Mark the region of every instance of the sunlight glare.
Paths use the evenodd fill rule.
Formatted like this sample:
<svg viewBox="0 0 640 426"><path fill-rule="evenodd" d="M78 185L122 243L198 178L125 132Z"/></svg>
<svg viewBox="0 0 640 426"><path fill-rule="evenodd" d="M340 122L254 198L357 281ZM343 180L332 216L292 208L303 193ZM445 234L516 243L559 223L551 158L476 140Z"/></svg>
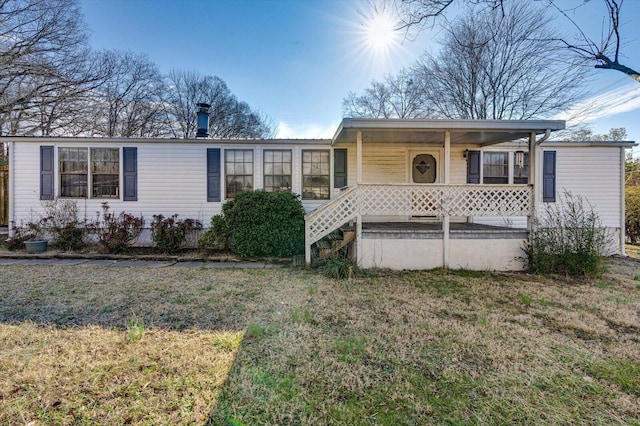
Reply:
<svg viewBox="0 0 640 426"><path fill-rule="evenodd" d="M398 33L396 29L397 23L394 19L391 13L383 9L375 9L365 25L365 36L367 47L375 53L385 53L398 42Z"/></svg>

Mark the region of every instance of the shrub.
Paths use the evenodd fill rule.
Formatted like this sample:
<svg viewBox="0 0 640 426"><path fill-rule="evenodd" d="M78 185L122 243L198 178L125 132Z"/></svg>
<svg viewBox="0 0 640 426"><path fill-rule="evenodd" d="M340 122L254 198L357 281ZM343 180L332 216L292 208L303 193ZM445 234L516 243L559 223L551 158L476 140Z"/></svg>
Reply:
<svg viewBox="0 0 640 426"><path fill-rule="evenodd" d="M163 252L174 253L185 243L188 233L202 229L202 224L197 220L191 219L177 220L178 214L174 215L166 218L162 215L154 215L151 227L152 239L155 243L157 248Z"/></svg>
<svg viewBox="0 0 640 426"><path fill-rule="evenodd" d="M232 202L226 203L223 207L223 218L219 219L213 216L211 232L217 234L211 238L224 242L237 254L243 257L262 256L272 256L283 257L299 254L304 251L304 209L298 196L288 192L270 192L260 190L256 191L240 193Z"/></svg>
<svg viewBox="0 0 640 426"><path fill-rule="evenodd" d="M207 231L204 232L198 240L198 247L207 250L220 250L228 248L229 234L229 229L226 223L224 216L220 215L216 215L211 218L210 227Z"/></svg>
<svg viewBox="0 0 640 426"><path fill-rule="evenodd" d="M319 264L319 269L324 276L335 279L345 279L353 277L355 269L354 264L348 259L337 254L333 254L325 259L321 260Z"/></svg>
<svg viewBox="0 0 640 426"><path fill-rule="evenodd" d="M97 215L96 221L90 225L90 229L95 232L99 243L108 251L112 253L120 253L130 248L140 235L144 226L144 219L142 216L138 217L128 213L124 212L117 214L110 212L109 203L105 202L102 205L102 219L99 211Z"/></svg>
<svg viewBox="0 0 640 426"><path fill-rule="evenodd" d="M602 226L598 216L593 210L592 206L581 197L565 192L562 200L557 203L547 205L540 219L535 225L524 245L525 259L529 271L535 273L558 273L573 276L596 276L603 272L605 257L605 251L609 242L605 230Z"/></svg>
<svg viewBox="0 0 640 426"><path fill-rule="evenodd" d="M6 240L7 248L12 251L20 250L25 248L24 242L33 239L38 239L42 237L42 229L40 225L40 221L35 222L27 222L26 224L23 222L19 225L12 221L12 236Z"/></svg>
<svg viewBox="0 0 640 426"><path fill-rule="evenodd" d="M625 188L625 221L626 237L629 242L633 244L640 242L640 186L633 186Z"/></svg>
<svg viewBox="0 0 640 426"><path fill-rule="evenodd" d="M55 247L64 251L71 251L80 250L86 246L85 238L87 229L84 223L79 220L78 213L78 208L76 202L72 200L57 199L43 202L44 216L40 222L43 229L53 237L55 241Z"/></svg>

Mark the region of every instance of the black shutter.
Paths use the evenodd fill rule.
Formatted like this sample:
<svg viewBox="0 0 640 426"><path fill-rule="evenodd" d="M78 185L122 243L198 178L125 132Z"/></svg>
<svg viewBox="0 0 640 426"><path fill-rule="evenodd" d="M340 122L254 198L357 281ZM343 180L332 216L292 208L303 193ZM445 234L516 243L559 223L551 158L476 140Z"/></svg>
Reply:
<svg viewBox="0 0 640 426"><path fill-rule="evenodd" d="M221 154L219 148L207 148L207 202L217 202L221 201L220 181L221 183L220 174L220 164Z"/></svg>
<svg viewBox="0 0 640 426"><path fill-rule="evenodd" d="M543 202L556 202L556 151L544 151L543 156Z"/></svg>
<svg viewBox="0 0 640 426"><path fill-rule="evenodd" d="M40 200L54 200L54 146L40 146Z"/></svg>
<svg viewBox="0 0 640 426"><path fill-rule="evenodd" d="M472 184L480 184L480 158L481 151L468 151L467 156L467 183Z"/></svg>
<svg viewBox="0 0 640 426"><path fill-rule="evenodd" d="M137 147L123 147L123 177L124 181L123 188L123 201L138 201L137 192Z"/></svg>
<svg viewBox="0 0 640 426"><path fill-rule="evenodd" d="M334 188L342 188L347 186L347 149L334 149Z"/></svg>

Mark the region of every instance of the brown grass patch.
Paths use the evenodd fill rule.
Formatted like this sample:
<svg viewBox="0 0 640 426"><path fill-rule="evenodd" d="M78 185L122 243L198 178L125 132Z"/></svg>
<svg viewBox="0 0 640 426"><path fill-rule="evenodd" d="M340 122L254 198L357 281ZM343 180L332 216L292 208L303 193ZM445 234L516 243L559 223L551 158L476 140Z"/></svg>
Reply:
<svg viewBox="0 0 640 426"><path fill-rule="evenodd" d="M408 273L334 281L300 270L227 270L171 268L167 269L32 266L0 267L0 423L56 423L227 424L234 421L246 424L349 424L518 423L640 423L640 307L640 264L617 259L604 279L590 282L576 282L518 274L498 274L440 271ZM144 322L144 336L138 341L127 339L126 321L134 315Z"/></svg>

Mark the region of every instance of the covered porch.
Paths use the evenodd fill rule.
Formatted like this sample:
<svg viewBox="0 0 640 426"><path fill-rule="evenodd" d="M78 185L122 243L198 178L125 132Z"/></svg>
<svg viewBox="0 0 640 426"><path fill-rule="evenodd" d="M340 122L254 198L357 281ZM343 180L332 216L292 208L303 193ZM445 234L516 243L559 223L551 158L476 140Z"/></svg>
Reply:
<svg viewBox="0 0 640 426"><path fill-rule="evenodd" d="M522 268L522 264L512 260L522 255L520 248L537 209L536 190L536 145L548 137L552 131L564 128L563 121L427 120L364 120L344 119L332 141L335 150L346 146L355 158L355 176L351 175L350 184L328 202L306 216L305 259L308 265L311 261L311 246L328 234L351 222L355 230L355 260L360 267L383 267L395 269L428 269L438 267L505 270ZM482 184L480 162L475 163L470 157L484 147L524 139L528 153L528 184L514 184L511 177L508 184ZM475 222L484 217L500 217L508 224L512 218L527 218L520 226L491 226Z"/></svg>

